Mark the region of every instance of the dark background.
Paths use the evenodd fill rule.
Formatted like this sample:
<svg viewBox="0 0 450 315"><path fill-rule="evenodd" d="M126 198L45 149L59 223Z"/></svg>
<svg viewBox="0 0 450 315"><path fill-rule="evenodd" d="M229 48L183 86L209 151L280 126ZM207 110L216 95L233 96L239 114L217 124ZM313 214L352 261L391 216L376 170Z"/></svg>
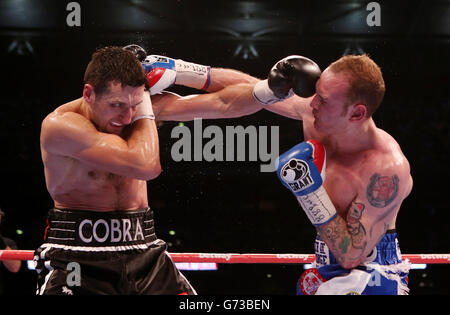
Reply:
<svg viewBox="0 0 450 315"><path fill-rule="evenodd" d="M218 67L235 68L263 79L275 61L292 54L301 54L313 59L324 69L333 61L348 53L368 53L382 68L387 88L384 102L374 117L377 125L395 137L410 162L414 185L412 193L404 202L398 217L399 242L403 253L449 253L448 189L449 115L450 109L449 86L450 1L381 1L381 26L369 27L366 23L368 1L146 1L139 0L78 1L81 7L81 27L69 27L66 23L68 0L2 0L0 4L0 66L2 78L0 104L1 178L0 205L7 214L3 227L4 234L15 239L20 249L33 249L41 245L47 211L53 204L46 190L39 146L40 123L46 115L60 105L81 96L84 70L93 52L97 47L135 43L144 46L150 54L157 54ZM159 129L163 173L148 184L150 204L155 213L157 235L168 242L170 252L253 253L312 253L315 231L294 198L278 181L275 174L258 172L261 162L174 162L169 152L176 140L169 135L178 122L166 122ZM200 294L260 294L295 295L295 284L302 271L302 265L223 265L216 271L192 271L184 273ZM209 124L224 126L280 126L280 154L303 139L301 122L262 111L248 117L226 120L203 121L204 128ZM428 265L427 270L412 270L409 277L411 294L449 294L450 265ZM6 288L3 294L32 295L35 291L35 274L23 263L21 271L14 275L2 271ZM199 93L190 89L176 88L179 93ZM20 228L24 234L15 234Z"/></svg>

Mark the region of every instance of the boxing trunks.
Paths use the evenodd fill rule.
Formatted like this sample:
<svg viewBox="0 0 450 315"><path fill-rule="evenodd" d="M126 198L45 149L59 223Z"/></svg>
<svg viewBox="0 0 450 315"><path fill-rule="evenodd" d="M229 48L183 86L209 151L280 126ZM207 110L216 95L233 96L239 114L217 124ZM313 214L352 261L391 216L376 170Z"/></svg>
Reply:
<svg viewBox="0 0 450 315"><path fill-rule="evenodd" d="M154 231L153 214L150 208L140 210L103 212L62 209L51 209L48 215L47 226L44 237L45 241L35 252L34 260L38 276L37 295L96 295L100 294L113 295L153 294L164 295L187 294L197 294L183 275L177 269L166 250L167 246L165 242L157 238Z"/></svg>
<svg viewBox="0 0 450 315"><path fill-rule="evenodd" d="M315 242L315 255L316 259L312 267L303 273L297 284L297 295L395 295L408 294L409 290L407 286L407 278L410 267L410 262L401 260L401 255L395 230L389 230L383 237L368 257L358 267L351 269L345 269L340 266L324 241L323 242L318 234Z"/></svg>

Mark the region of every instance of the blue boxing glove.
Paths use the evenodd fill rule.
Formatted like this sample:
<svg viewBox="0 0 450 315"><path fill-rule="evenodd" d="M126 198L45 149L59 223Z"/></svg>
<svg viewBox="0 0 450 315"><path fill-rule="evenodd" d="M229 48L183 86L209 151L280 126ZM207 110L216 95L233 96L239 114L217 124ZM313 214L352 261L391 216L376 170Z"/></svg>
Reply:
<svg viewBox="0 0 450 315"><path fill-rule="evenodd" d="M148 55L142 63L145 72L147 76L151 95L157 94L174 84L181 85L193 88L206 90L209 86L210 82L210 77L211 67L200 65L184 61L180 59L173 59L168 57L156 55Z"/></svg>
<svg viewBox="0 0 450 315"><path fill-rule="evenodd" d="M280 156L277 161L277 173L278 177L284 186L288 188L296 196L299 203L306 213L313 225L318 226L327 223L336 217L337 213L336 210L323 186L325 178L326 160L326 153L324 148L317 140L308 140L295 146Z"/></svg>

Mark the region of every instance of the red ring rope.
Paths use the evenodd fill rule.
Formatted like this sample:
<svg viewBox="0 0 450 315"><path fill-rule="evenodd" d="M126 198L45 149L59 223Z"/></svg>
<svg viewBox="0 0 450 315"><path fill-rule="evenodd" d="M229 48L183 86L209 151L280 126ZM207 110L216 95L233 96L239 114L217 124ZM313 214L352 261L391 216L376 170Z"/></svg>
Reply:
<svg viewBox="0 0 450 315"><path fill-rule="evenodd" d="M174 262L204 262L227 263L253 263L288 264L293 264L312 263L315 258L315 254L246 254L224 253L169 253L169 254ZM450 254L406 254L401 256L403 260L408 259L411 263L418 264L450 264ZM0 250L0 261L5 260L33 260L34 255L34 251L30 250Z"/></svg>

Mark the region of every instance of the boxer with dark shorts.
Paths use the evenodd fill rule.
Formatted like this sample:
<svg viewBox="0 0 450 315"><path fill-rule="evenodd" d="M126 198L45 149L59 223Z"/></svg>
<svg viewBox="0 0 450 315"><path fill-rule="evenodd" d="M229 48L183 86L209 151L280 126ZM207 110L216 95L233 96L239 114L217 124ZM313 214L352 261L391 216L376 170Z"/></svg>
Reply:
<svg viewBox="0 0 450 315"><path fill-rule="evenodd" d="M239 86L227 87L234 82L256 82L256 79L232 69L215 69L182 61L150 56L146 66L151 62L161 66L175 65L173 69L160 69L151 72L140 62L146 53L135 45L124 47L105 47L95 52L85 71L83 93L82 97L58 107L42 121L40 143L47 188L54 202L54 209L50 210L44 244L36 251L35 260L38 272L38 294L197 294L186 279L176 268L166 251L166 244L155 236L152 213L148 206L147 181L160 175L159 142L155 120L179 120L178 111L173 107L182 106L185 120L205 111L211 113L210 117L234 117L252 113L262 108L256 101L250 106L242 106L242 99L236 96ZM181 98L172 93L161 93L174 82L216 93ZM80 282L72 281L72 267L79 266Z"/></svg>
<svg viewBox="0 0 450 315"><path fill-rule="evenodd" d="M153 213L149 208L130 211L113 211L104 213L98 212L55 208L49 212L44 244L36 251L35 258L38 275L38 287L37 294L68 295L90 295L94 294L123 295L148 294L168 295L181 294L197 294L185 277L178 271L166 250L167 246L165 242L156 237L154 228ZM75 269L71 267L75 265L80 274L74 274Z"/></svg>
<svg viewBox="0 0 450 315"><path fill-rule="evenodd" d="M148 81L141 64L131 52L119 47L106 47L95 52L86 70L82 97L58 107L43 120L40 141L47 188L54 202L54 209L50 210L44 244L36 251L35 260L38 277L38 294L195 294L194 290L176 268L166 251L166 244L155 236L152 211L148 208L147 181L157 177L161 171L159 156L159 140L149 92L144 89Z"/></svg>

